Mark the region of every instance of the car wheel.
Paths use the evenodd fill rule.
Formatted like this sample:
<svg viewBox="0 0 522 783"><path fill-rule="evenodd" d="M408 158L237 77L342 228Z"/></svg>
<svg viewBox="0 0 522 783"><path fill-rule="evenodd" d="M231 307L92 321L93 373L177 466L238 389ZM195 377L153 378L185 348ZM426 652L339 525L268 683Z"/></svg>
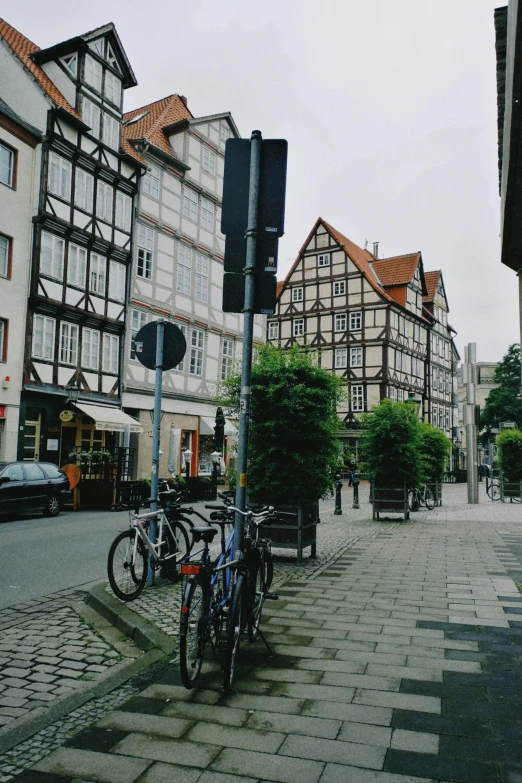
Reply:
<svg viewBox="0 0 522 783"><path fill-rule="evenodd" d="M53 494L49 496L47 504L43 511L44 515L54 517L58 515L60 510L60 500L58 495Z"/></svg>

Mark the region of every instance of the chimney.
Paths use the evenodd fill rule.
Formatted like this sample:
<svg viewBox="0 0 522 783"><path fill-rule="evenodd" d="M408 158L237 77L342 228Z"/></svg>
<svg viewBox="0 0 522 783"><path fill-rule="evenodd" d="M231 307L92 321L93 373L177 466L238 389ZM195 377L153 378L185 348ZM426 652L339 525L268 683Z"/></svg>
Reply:
<svg viewBox="0 0 522 783"><path fill-rule="evenodd" d="M373 254L375 258L378 258L378 256L379 242L373 242Z"/></svg>
<svg viewBox="0 0 522 783"><path fill-rule="evenodd" d="M179 95L180 100L182 101L184 105L188 108L187 99L184 95Z"/></svg>

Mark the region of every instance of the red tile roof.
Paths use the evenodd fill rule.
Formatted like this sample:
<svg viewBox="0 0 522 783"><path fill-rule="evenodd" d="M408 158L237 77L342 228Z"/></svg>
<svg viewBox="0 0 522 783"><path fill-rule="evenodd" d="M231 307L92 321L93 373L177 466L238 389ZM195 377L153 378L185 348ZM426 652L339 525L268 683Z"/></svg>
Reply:
<svg viewBox="0 0 522 783"><path fill-rule="evenodd" d="M69 103L44 70L31 59L30 55L41 50L39 47L2 19L0 19L0 35L10 47L14 53L33 76L40 87L57 106L63 109L78 120L82 119L77 112ZM122 150L144 165L146 163L126 140L122 138Z"/></svg>
<svg viewBox="0 0 522 783"><path fill-rule="evenodd" d="M382 259L378 259L372 262L372 267L381 283L384 287L408 284L413 278L420 261L421 256L420 251L416 253Z"/></svg>
<svg viewBox="0 0 522 783"><path fill-rule="evenodd" d="M441 270L438 271L425 272L425 277L428 294L427 296L423 296L423 301L433 301L441 274Z"/></svg>
<svg viewBox="0 0 522 783"><path fill-rule="evenodd" d="M165 128L185 119L192 119L193 116L180 95L174 94L158 101L124 114L124 122L128 122L141 114L146 114L136 122L123 127L123 135L126 140L146 140L153 146L174 157L173 150L164 131Z"/></svg>

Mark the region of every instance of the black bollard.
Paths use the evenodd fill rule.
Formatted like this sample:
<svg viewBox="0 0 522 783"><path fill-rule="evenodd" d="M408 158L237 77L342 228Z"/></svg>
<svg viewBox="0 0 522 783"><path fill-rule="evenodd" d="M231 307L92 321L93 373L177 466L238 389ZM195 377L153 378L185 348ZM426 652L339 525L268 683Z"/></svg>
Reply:
<svg viewBox="0 0 522 783"><path fill-rule="evenodd" d="M352 478L353 490L353 498L352 509L359 509L359 500L358 489L360 481L356 473L354 473Z"/></svg>
<svg viewBox="0 0 522 783"><path fill-rule="evenodd" d="M336 474L335 489L336 494L335 495L335 508L334 515L342 515L341 498L341 490L343 485L340 479L340 474Z"/></svg>

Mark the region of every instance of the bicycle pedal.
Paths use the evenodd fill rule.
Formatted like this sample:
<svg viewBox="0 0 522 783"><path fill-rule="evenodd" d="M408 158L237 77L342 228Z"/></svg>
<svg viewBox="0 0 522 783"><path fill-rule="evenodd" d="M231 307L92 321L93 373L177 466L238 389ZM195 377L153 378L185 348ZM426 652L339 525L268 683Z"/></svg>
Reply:
<svg viewBox="0 0 522 783"><path fill-rule="evenodd" d="M265 600L278 600L280 596L274 593L270 593L266 592L264 596Z"/></svg>

